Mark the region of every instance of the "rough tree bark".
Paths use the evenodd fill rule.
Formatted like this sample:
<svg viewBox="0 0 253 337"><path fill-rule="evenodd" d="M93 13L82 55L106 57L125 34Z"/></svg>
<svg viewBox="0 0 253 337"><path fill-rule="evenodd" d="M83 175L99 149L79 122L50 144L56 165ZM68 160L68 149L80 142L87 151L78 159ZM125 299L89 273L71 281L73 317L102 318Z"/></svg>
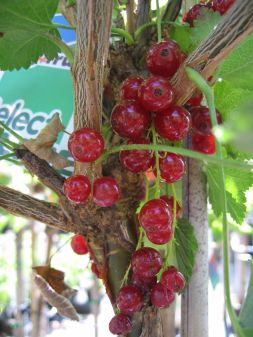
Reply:
<svg viewBox="0 0 253 337"><path fill-rule="evenodd" d="M74 168L76 173L86 173L92 177L102 174L115 176L119 182L122 193L121 199L117 206L107 209L101 209L88 202L86 206L74 206L68 203L63 194L62 189L64 178L60 177L46 162L42 161L25 149L21 149L16 153L31 173L37 175L42 182L58 194L59 198L59 206L42 201L4 187L0 187L0 206L15 215L23 216L42 221L55 228L72 232L78 232L85 235L106 287L108 294L113 305L124 273L129 263L131 253L134 249L138 232L134 216L141 181L141 177L126 172L120 167L117 157L113 155L100 169L77 163ZM75 129L86 126L92 127L99 130L101 125L102 111L102 98L105 69L107 65L111 18L112 0L77 0L77 48L74 65L72 70L75 96ZM249 0L237 1L231 10L224 18L213 34L196 49L186 60L184 64L173 79L176 93L176 104L183 104L190 98L195 89L194 85L188 80L184 72L184 65L187 64L202 73L205 78L209 77L224 57L252 31L253 21L253 2ZM137 327L130 336L139 337L163 337L160 313L152 307L145 307L140 314L136 315ZM130 72L135 73L134 62L130 57L136 57L140 51L135 47L118 50L114 55L121 56L122 50L126 50L126 58L133 68ZM131 51L137 52L131 56Z"/></svg>

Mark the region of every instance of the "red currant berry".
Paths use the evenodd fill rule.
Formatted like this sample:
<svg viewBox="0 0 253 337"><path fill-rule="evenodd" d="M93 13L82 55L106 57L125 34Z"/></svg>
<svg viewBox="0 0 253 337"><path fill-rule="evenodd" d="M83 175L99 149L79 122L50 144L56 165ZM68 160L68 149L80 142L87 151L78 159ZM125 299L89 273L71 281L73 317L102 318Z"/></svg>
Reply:
<svg viewBox="0 0 253 337"><path fill-rule="evenodd" d="M192 115L192 126L194 130L202 134L207 135L211 134L212 132L212 125L209 110L207 107L200 106L198 107L194 107L190 109L190 111ZM216 114L218 123L220 124L222 123L222 119L220 114L217 110Z"/></svg>
<svg viewBox="0 0 253 337"><path fill-rule="evenodd" d="M140 310L143 305L143 298L140 289L135 286L131 285L127 285L127 286L122 287L119 292L117 298L117 303L118 307L123 314L132 314Z"/></svg>
<svg viewBox="0 0 253 337"><path fill-rule="evenodd" d="M174 300L175 299L175 295L173 291L166 289L160 282L158 283L157 283L151 291L151 302L155 307L160 308L165 308L169 306Z"/></svg>
<svg viewBox="0 0 253 337"><path fill-rule="evenodd" d="M129 317L126 315L120 313L112 318L109 324L109 329L112 334L119 335L126 335L131 331L132 327L132 323L130 317Z"/></svg>
<svg viewBox="0 0 253 337"><path fill-rule="evenodd" d="M172 221L172 213L171 213L169 208L165 201L160 199L153 199L144 204L140 212L139 219L141 225L146 231L153 232L158 232L161 230L166 230L171 225Z"/></svg>
<svg viewBox="0 0 253 337"><path fill-rule="evenodd" d="M170 266L164 271L161 278L161 282L165 288L170 290L174 292L181 292L185 286L185 280L183 275L179 272L178 271L176 267L172 266Z"/></svg>
<svg viewBox="0 0 253 337"><path fill-rule="evenodd" d="M160 271L162 264L162 258L159 252L152 248L148 247L144 247L134 252L131 259L131 264L133 271L133 273L139 275L140 277L149 278L153 277Z"/></svg>
<svg viewBox="0 0 253 337"><path fill-rule="evenodd" d="M91 191L91 185L88 177L81 175L75 175L77 176L72 176L66 179L63 186L65 196L71 201L77 203L81 203L85 202L88 198Z"/></svg>
<svg viewBox="0 0 253 337"><path fill-rule="evenodd" d="M213 0L212 3L212 8L214 11L218 11L221 15L224 15L234 3L236 1L234 0Z"/></svg>
<svg viewBox="0 0 253 337"><path fill-rule="evenodd" d="M199 16L202 9L204 8L208 8L210 7L204 4L197 4L195 5L189 9L189 10L183 17L183 22L187 23L191 26L189 27L193 27L194 25L193 21L195 21L198 17Z"/></svg>
<svg viewBox="0 0 253 337"><path fill-rule="evenodd" d="M181 61L181 53L179 45L173 40L164 41L154 44L149 50L147 54L146 61L148 70L154 75L165 77L172 77L176 72L180 65Z"/></svg>
<svg viewBox="0 0 253 337"><path fill-rule="evenodd" d="M188 107L192 107L199 106L203 98L203 95L201 94L194 96L187 101L186 104Z"/></svg>
<svg viewBox="0 0 253 337"><path fill-rule="evenodd" d="M149 127L151 122L151 118L150 113L142 108L137 102L131 101L123 101L115 106L112 112L111 119L112 128L121 136L123 137L135 139L141 137Z"/></svg>
<svg viewBox="0 0 253 337"><path fill-rule="evenodd" d="M173 106L168 109L160 113L155 115L155 128L158 134L162 137L167 139L171 141L178 141L184 139L187 134L190 128L191 124L191 116L189 112L183 108L178 106Z"/></svg>
<svg viewBox="0 0 253 337"><path fill-rule="evenodd" d="M91 271L98 277L96 278L101 278L100 275L99 271L95 262L92 262L91 267Z"/></svg>
<svg viewBox="0 0 253 337"><path fill-rule="evenodd" d="M68 148L74 159L81 162L92 162L96 160L100 156L104 150L104 142L103 138L100 133L96 132L93 128L82 128L72 133L69 139L68 144Z"/></svg>
<svg viewBox="0 0 253 337"><path fill-rule="evenodd" d="M111 206L116 203L120 196L119 187L116 180L110 177L102 177L95 180L93 187L93 199L95 203L99 206L104 207Z"/></svg>
<svg viewBox="0 0 253 337"><path fill-rule="evenodd" d="M161 176L161 178L165 180L168 183L173 183L181 179L183 176L185 172L185 163L182 156L172 153L168 153L164 154L161 154L161 158L159 160L159 165Z"/></svg>
<svg viewBox="0 0 253 337"><path fill-rule="evenodd" d="M163 200L167 203L167 204L169 207L172 214L173 214L174 204L174 199L173 197L169 197L165 195L164 195L159 198ZM178 202L176 202L176 218L178 219L180 216L182 212L182 210Z"/></svg>
<svg viewBox="0 0 253 337"><path fill-rule="evenodd" d="M172 237L173 232L171 226L168 226L168 228L163 230L160 230L156 232L152 232L146 231L147 236L150 242L151 242L157 245L161 245L167 243Z"/></svg>
<svg viewBox="0 0 253 337"><path fill-rule="evenodd" d="M138 90L140 86L144 79L138 76L130 76L132 77L128 77L121 85L120 92L120 96L121 100L137 100L138 98Z"/></svg>
<svg viewBox="0 0 253 337"><path fill-rule="evenodd" d="M206 154L214 154L216 151L215 141L215 137L211 134L207 135L204 135L198 132L194 132L192 135L192 141L191 139L192 145L192 149L199 152Z"/></svg>
<svg viewBox="0 0 253 337"><path fill-rule="evenodd" d="M146 293L152 289L157 282L157 278L156 276L147 278L141 276L136 274L132 274L131 280L131 284L139 288L142 292L142 293Z"/></svg>
<svg viewBox="0 0 253 337"><path fill-rule="evenodd" d="M173 95L174 95L172 87L169 81L160 77L153 76L142 83L139 89L139 94L138 98L141 105L146 109L150 111L157 112L164 110L168 108L172 105L173 99Z"/></svg>
<svg viewBox="0 0 253 337"><path fill-rule="evenodd" d="M88 248L85 239L82 235L78 234L77 234L73 236L71 240L71 247L74 252L79 255L83 255L88 253Z"/></svg>
<svg viewBox="0 0 253 337"><path fill-rule="evenodd" d="M123 150L125 151L121 151L119 156L121 164L127 169L134 173L137 173L145 171L149 168L152 164L153 159L152 152L148 150ZM149 144L149 141L145 139L139 139L133 141L129 140L126 144Z"/></svg>

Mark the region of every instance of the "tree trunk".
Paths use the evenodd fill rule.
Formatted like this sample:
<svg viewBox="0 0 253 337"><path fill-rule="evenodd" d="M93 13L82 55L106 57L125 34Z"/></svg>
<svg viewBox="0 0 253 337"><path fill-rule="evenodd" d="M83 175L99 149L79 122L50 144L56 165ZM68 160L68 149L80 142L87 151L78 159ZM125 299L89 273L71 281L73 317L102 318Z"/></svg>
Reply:
<svg viewBox="0 0 253 337"><path fill-rule="evenodd" d="M189 284L182 297L182 312L181 337L208 337L208 230L207 207L207 199L206 180L203 172L201 163L192 159L188 159L188 172L185 181L185 186L184 190L185 194L185 199L184 212L189 221L193 226L196 237L199 247L196 256L194 270Z"/></svg>

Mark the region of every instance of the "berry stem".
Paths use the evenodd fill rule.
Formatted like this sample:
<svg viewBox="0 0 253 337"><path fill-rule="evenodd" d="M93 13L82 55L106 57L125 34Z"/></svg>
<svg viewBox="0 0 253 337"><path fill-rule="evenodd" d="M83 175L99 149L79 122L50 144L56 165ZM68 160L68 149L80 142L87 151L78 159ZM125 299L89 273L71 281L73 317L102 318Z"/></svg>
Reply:
<svg viewBox="0 0 253 337"><path fill-rule="evenodd" d="M171 146L167 145L157 144L158 145L150 144L132 144L128 145L121 145L113 147L102 154L96 161L96 165L100 165L104 161L106 160L109 155L125 150L147 150L163 152L169 152L177 154L199 160L201 160L207 163L217 164L218 166L222 165L226 167L237 169L245 171L252 171L253 167L253 164L249 163L246 163L242 161L227 159L223 159L221 160L214 155L208 155L204 154L184 148Z"/></svg>
<svg viewBox="0 0 253 337"><path fill-rule="evenodd" d="M161 174L160 176L159 158L159 153L156 149L155 152L155 161L156 173L155 190L155 198L160 198L160 180ZM156 131L154 125L154 123L151 128L152 130L152 140L155 147L157 146L157 140Z"/></svg>
<svg viewBox="0 0 253 337"><path fill-rule="evenodd" d="M157 22L156 20L157 26L157 36L158 34L157 38L158 42L161 42L162 38L161 25L161 16L160 9L159 0L156 0L156 8Z"/></svg>
<svg viewBox="0 0 253 337"><path fill-rule="evenodd" d="M149 182L146 176L145 177L145 200L144 198L145 203L148 202L149 198Z"/></svg>
<svg viewBox="0 0 253 337"><path fill-rule="evenodd" d="M138 240L135 251L136 251L141 248L143 235L144 231L142 227L139 227L139 235ZM131 269L131 262L128 267L122 280L120 288L122 288L125 284L126 286L127 280L128 282L129 273Z"/></svg>
<svg viewBox="0 0 253 337"><path fill-rule="evenodd" d="M177 199L176 190L174 184L171 184L172 191L173 195L173 224L172 222L173 235L172 240L174 236L174 231L177 223L176 221L177 205Z"/></svg>
<svg viewBox="0 0 253 337"><path fill-rule="evenodd" d="M66 244L73 238L71 237L65 241L62 245L59 245L61 246L57 248L54 253L52 253L48 260L48 264L49 266L51 265L51 261L54 256L65 246L66 246Z"/></svg>
<svg viewBox="0 0 253 337"><path fill-rule="evenodd" d="M224 287L224 291L227 310L229 314L232 324L238 337L243 337L244 335L241 327L232 305L230 293L230 283L229 256L229 236L227 216L227 201L225 181L225 176L224 167L222 161L223 157L222 152L222 147L219 141L216 138L216 156L221 162L219 169L219 184L221 185L222 195L221 199L222 203L223 223L223 261ZM210 113L211 121L213 127L218 125L213 92L212 88L208 84L202 77L199 73L192 69L187 67L186 72L188 76L196 85L203 93L205 96Z"/></svg>

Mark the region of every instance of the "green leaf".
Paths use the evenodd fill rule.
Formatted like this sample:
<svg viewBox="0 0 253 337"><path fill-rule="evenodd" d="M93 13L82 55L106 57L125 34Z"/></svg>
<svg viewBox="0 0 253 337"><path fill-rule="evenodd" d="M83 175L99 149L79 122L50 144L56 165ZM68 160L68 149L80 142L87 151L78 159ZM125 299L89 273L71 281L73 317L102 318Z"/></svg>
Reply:
<svg viewBox="0 0 253 337"><path fill-rule="evenodd" d="M0 69L5 70L9 70L18 69L22 67L27 68L33 63L37 62L38 58L42 55L44 55L50 60L55 58L60 50L55 41L60 37L59 32L53 26L51 21L57 9L59 0L42 1L40 0L11 0L13 1L0 0Z"/></svg>
<svg viewBox="0 0 253 337"><path fill-rule="evenodd" d="M242 329L244 336L245 337L252 337L253 335L253 329Z"/></svg>
<svg viewBox="0 0 253 337"><path fill-rule="evenodd" d="M239 87L248 90L253 90L253 32L240 46L233 51L230 55L223 63L219 69L217 75L227 81L234 85L235 87Z"/></svg>
<svg viewBox="0 0 253 337"><path fill-rule="evenodd" d="M201 42L205 40L208 36L215 28L219 22L221 18L221 16L218 12L214 12L206 8L202 8L198 16L197 20L194 21L194 27L191 28L191 37L190 35L191 43L191 47L193 51Z"/></svg>
<svg viewBox="0 0 253 337"><path fill-rule="evenodd" d="M248 287L247 293L240 312L239 318L239 322L242 327L245 328L245 332L247 331L246 335L252 337L253 335L253 334L248 334L250 331L253 332L253 321L252 317L253 309L253 263L251 260L251 274Z"/></svg>
<svg viewBox="0 0 253 337"><path fill-rule="evenodd" d="M220 80L216 82L214 87L215 105L218 110L222 115L223 119L230 119L230 114L234 111L239 114L240 112L240 108L243 102L250 99L252 96L252 91L238 87L236 87L228 81L224 80L220 81Z"/></svg>
<svg viewBox="0 0 253 337"><path fill-rule="evenodd" d="M204 8L201 10L197 20L194 21L194 27L190 27L188 24L176 25L171 28L171 32L170 34L171 38L175 40L180 46L183 52L189 53L193 51L201 42L207 38L209 34L213 31L219 22L221 18L219 12L214 12Z"/></svg>
<svg viewBox="0 0 253 337"><path fill-rule="evenodd" d="M191 28L187 25L173 25L171 28L170 33L170 37L178 43L180 47L183 52L188 53L191 48L191 38L190 40L191 32Z"/></svg>
<svg viewBox="0 0 253 337"><path fill-rule="evenodd" d="M228 211L233 219L236 223L241 224L245 218L246 212L246 208L245 204L246 202L245 193L253 184L253 174L249 173L245 174L238 170L234 170L229 168L224 168L226 179L226 189L227 205ZM215 165L207 165L207 176L208 184L209 200L212 206L214 213L217 217L221 215L222 211L222 202L221 198L222 194L221 187L219 183L219 168Z"/></svg>
<svg viewBox="0 0 253 337"><path fill-rule="evenodd" d="M185 278L187 283L188 283L192 274L195 261L195 255L198 248L198 244L194 232L193 226L185 219L179 219L177 225L175 229L175 252L179 271L183 274Z"/></svg>

